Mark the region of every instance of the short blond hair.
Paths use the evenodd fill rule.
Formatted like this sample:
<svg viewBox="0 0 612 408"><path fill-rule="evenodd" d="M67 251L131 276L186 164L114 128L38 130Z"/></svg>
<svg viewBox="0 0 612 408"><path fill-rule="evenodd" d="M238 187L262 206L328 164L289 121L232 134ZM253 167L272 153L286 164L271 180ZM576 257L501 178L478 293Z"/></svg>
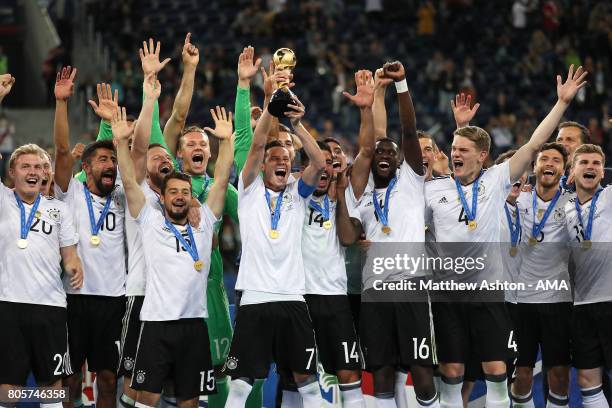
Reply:
<svg viewBox="0 0 612 408"><path fill-rule="evenodd" d="M475 143L477 148L488 153L490 152L491 139L488 133L483 129L479 127L473 126L466 126L455 130L453 134L456 135L467 138Z"/></svg>
<svg viewBox="0 0 612 408"><path fill-rule="evenodd" d="M20 156L27 154L32 154L37 155L43 160L50 156L46 151L36 144L30 144L26 144L19 147L11 154L9 161L9 168L14 168L15 163Z"/></svg>
<svg viewBox="0 0 612 408"><path fill-rule="evenodd" d="M605 164L605 155L603 151L600 146L592 144L583 144L578 147L573 154L572 159L572 166L574 166L577 160L578 155L583 154L595 153L600 155L602 158L602 164L606 165Z"/></svg>

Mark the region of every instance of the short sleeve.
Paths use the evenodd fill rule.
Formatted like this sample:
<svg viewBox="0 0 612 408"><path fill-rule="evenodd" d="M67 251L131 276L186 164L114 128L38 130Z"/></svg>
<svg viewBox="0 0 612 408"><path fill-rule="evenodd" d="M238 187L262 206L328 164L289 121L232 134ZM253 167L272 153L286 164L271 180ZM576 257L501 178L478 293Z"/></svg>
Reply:
<svg viewBox="0 0 612 408"><path fill-rule="evenodd" d="M200 207L201 219L204 224L206 228L213 229L216 223L221 221L221 217L217 218L213 213L211 209L209 208L207 204L205 204Z"/></svg>
<svg viewBox="0 0 612 408"><path fill-rule="evenodd" d="M67 201L71 193L72 192L73 192L77 185L77 183L80 183L79 179L71 178L69 182L68 188L66 192L63 192L57 183L54 183L54 197L61 201Z"/></svg>
<svg viewBox="0 0 612 408"><path fill-rule="evenodd" d="M60 246L61 248L71 246L77 244L79 239L78 235L74 226L74 222L73 215L70 210L68 206L64 206L63 210L63 215L61 219L59 236Z"/></svg>
<svg viewBox="0 0 612 408"><path fill-rule="evenodd" d="M142 226L143 225L150 221L152 214L153 210L154 211L153 207L146 201L137 217L135 219L136 223Z"/></svg>
<svg viewBox="0 0 612 408"><path fill-rule="evenodd" d="M510 179L510 170L509 166L511 161L507 160L500 164L493 166L487 170L485 174L491 172L491 176L492 178L491 183L494 185L502 185L504 190L504 198L508 195L512 186L512 183Z"/></svg>
<svg viewBox="0 0 612 408"><path fill-rule="evenodd" d="M347 207L348 213L350 218L354 218L360 220L360 213L357 207L357 202L354 198L354 194L353 193L351 188L350 190L350 183L348 188L345 191L345 202Z"/></svg>
<svg viewBox="0 0 612 408"><path fill-rule="evenodd" d="M263 185L263 179L261 175L262 174L258 174L252 182L247 188L244 187L243 176L243 172L241 172L239 177L238 188L238 193L239 201L241 197L245 197L251 194L255 191L261 186Z"/></svg>
<svg viewBox="0 0 612 408"><path fill-rule="evenodd" d="M418 175L405 160L404 160L400 166L399 185L400 189L404 191L410 191L415 188L422 189L424 188L425 176L423 175Z"/></svg>

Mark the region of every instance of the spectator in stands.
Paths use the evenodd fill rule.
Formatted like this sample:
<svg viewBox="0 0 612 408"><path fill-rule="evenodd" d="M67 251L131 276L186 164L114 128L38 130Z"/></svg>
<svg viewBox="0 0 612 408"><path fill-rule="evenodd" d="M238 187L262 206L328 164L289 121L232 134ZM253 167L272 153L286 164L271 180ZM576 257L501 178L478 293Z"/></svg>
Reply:
<svg viewBox="0 0 612 408"><path fill-rule="evenodd" d="M0 167L0 179L4 180L6 175L8 172L8 160L12 153L15 148L14 139L16 129L14 124L10 122L9 118L8 118L4 112L0 112L0 154L2 155L2 159Z"/></svg>

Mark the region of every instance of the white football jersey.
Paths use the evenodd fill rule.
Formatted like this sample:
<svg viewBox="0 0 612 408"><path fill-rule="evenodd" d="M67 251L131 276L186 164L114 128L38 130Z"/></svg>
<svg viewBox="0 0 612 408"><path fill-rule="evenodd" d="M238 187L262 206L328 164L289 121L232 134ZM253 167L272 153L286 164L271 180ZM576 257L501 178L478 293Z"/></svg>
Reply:
<svg viewBox="0 0 612 408"><path fill-rule="evenodd" d="M140 315L141 321L170 321L188 318L208 318L206 291L211 257L213 228L217 219L207 205L201 206L201 221L199 227L191 227L199 257L204 267L198 272L194 266L195 262L190 254L181 244L179 240L166 225L164 216L157 206L147 202L141 211L136 221L141 231L142 246L146 262L146 292ZM189 244L190 241L186 226L174 225Z"/></svg>
<svg viewBox="0 0 612 408"><path fill-rule="evenodd" d="M302 240L302 253L305 273L307 294L332 295L347 295L347 277L345 261L345 248L341 245L337 235L336 222L336 214L337 202L329 199L329 218L331 222L331 229L324 229L324 217L319 211L308 205L306 209L304 220L304 228ZM325 210L324 196L318 197L311 197L321 208ZM357 214L349 208L349 217L358 218ZM350 193L345 190L345 196Z"/></svg>
<svg viewBox="0 0 612 408"><path fill-rule="evenodd" d="M244 188L242 173L239 178L238 191L238 213L240 221L240 233L242 241L242 254L236 286L237 290L251 290L276 294L301 295L305 294L305 278L302 251L302 234L305 211L311 196L304 198L298 192L299 179L295 179L287 184L282 197L281 211L278 227L278 238L274 239L270 237L271 223L271 212L265 197L266 186L260 173L248 187ZM268 190L273 211L280 193Z"/></svg>
<svg viewBox="0 0 612 408"><path fill-rule="evenodd" d="M28 246L21 250L17 246L21 231L21 213L13 191L0 182L0 228L3 232L0 236L0 252L2 256L0 260L0 300L4 301L44 305L66 307L66 295L61 278L62 271L60 265L61 259L60 248L74 245L79 241L73 225L72 216L66 204L49 197L41 197L37 211L41 216L34 219L27 236ZM26 220L28 219L32 206L24 202Z"/></svg>
<svg viewBox="0 0 612 408"><path fill-rule="evenodd" d="M584 225L580 225L575 207L576 197L571 198L565 206L567 229L570 236L570 250L575 264L574 289L574 305L612 301L612 281L610 272L612 263L612 251L609 250L609 246L612 241L612 186L606 186L600 194L596 203L596 209L593 220L591 237L592 245L591 249L583 249L582 244L584 240L584 230L586 230L592 199L580 205Z"/></svg>
<svg viewBox="0 0 612 408"><path fill-rule="evenodd" d="M376 191L381 209L384 211L385 199L387 188L374 188L373 184L369 183L361 198L357 202L356 206L367 240L374 242L404 242L421 243L425 241L424 204L424 176L417 175L410 166L404 161L397 172L397 181L389 196L388 225L391 229L389 234L384 233L382 229L383 225L379 220L374 208L373 199L374 190Z"/></svg>
<svg viewBox="0 0 612 408"><path fill-rule="evenodd" d="M97 247L91 244L90 239L92 235L89 214L84 191L84 184L75 178L71 178L67 192L62 192L59 186L55 183L55 196L66 203L73 214L75 227L79 236L78 253L83 264L84 278L83 287L79 290L71 289L68 276L64 276L64 286L67 293L116 297L125 295L126 270L124 229L125 223L124 219L126 208L126 201L124 189L121 185L116 185L110 196L111 202L109 210L99 232L100 243ZM91 193L94 217L98 220L106 202L106 197L100 197Z"/></svg>
<svg viewBox="0 0 612 408"><path fill-rule="evenodd" d="M537 223L540 223L551 202L537 197L537 201L535 215L533 209L533 193L522 192L518 199L523 230L523 240L520 247L521 257L521 263L518 282L522 283L526 286L526 290L518 292L518 303L547 303L568 302L572 300L568 268L569 252L567 245L570 237L567 231L566 222L565 205L575 195L567 191L563 191L548 218L538 237L535 237L538 243L534 245L529 245L529 238L533 237L534 215ZM545 282L564 281L568 289L562 290L542 289L538 287L538 282Z"/></svg>
<svg viewBox="0 0 612 408"><path fill-rule="evenodd" d="M140 229L136 221L130 214L129 209L126 208L125 222L126 238L128 253L128 272L126 282L126 296L144 296L146 284L146 266L140 233ZM147 203L161 212L162 208L157 193L151 189L148 183L145 181L140 185L145 196Z"/></svg>
<svg viewBox="0 0 612 408"><path fill-rule="evenodd" d="M510 190L511 186L509 178L509 162L507 161L484 171L479 181L476 217L477 226L475 230L468 230L468 220L459 197L454 179L450 177L436 178L425 184L425 199L428 216L432 219L427 221L427 225L433 224L437 242L481 242L485 243L500 242L500 220L505 220L503 205ZM463 191L470 210L472 211L472 183L463 187Z"/></svg>

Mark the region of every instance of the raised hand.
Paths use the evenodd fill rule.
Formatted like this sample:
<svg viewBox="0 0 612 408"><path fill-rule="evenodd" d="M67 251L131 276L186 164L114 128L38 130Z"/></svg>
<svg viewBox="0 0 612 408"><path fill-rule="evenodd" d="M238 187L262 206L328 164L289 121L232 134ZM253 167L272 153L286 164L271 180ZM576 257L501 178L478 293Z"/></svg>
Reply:
<svg viewBox="0 0 612 408"><path fill-rule="evenodd" d="M2 74L4 75L0 75L0 103L8 93L10 93L12 87L15 82L15 78L10 75L12 74Z"/></svg>
<svg viewBox="0 0 612 408"><path fill-rule="evenodd" d="M97 89L98 105L94 100L89 100L88 102L98 116L105 121L110 122L118 107L118 91L116 88L113 95L110 84L102 83L97 85Z"/></svg>
<svg viewBox="0 0 612 408"><path fill-rule="evenodd" d="M199 51L197 47L190 42L191 37L191 33L187 33L182 51L182 56L183 64L187 66L191 66L195 68L199 61Z"/></svg>
<svg viewBox="0 0 612 408"><path fill-rule="evenodd" d="M405 79L405 71L402 63L398 61L388 62L384 64L383 69L383 73L382 78L387 78L392 80L396 82L401 81Z"/></svg>
<svg viewBox="0 0 612 408"><path fill-rule="evenodd" d="M54 87L55 98L58 100L66 100L72 95L74 86L74 80L76 76L77 72L77 68L71 68L70 66L64 67L57 73L56 78L55 89Z"/></svg>
<svg viewBox="0 0 612 408"><path fill-rule="evenodd" d="M238 64L238 74L239 80L250 81L257 73L261 64L261 57L254 61L254 49L251 45L247 47L243 48L243 50L239 57Z"/></svg>
<svg viewBox="0 0 612 408"><path fill-rule="evenodd" d="M158 81L154 72L150 72L146 77L143 83L143 90L146 98L152 100L157 100L161 93L161 85L159 79Z"/></svg>
<svg viewBox="0 0 612 408"><path fill-rule="evenodd" d="M355 81L357 89L355 95L352 95L344 90L343 95L359 108L367 108L371 107L374 101L374 83L371 72L366 70L360 70L355 73Z"/></svg>
<svg viewBox="0 0 612 408"><path fill-rule="evenodd" d="M223 107L216 106L215 109L210 109L211 115L214 121L215 125L214 129L207 127L204 128L205 131L210 133L215 137L221 139L230 139L232 135L232 113L229 111L228 115Z"/></svg>
<svg viewBox="0 0 612 408"><path fill-rule="evenodd" d="M298 96L293 97L294 104L288 104L287 107L293 110L284 113L287 118L289 118L291 123L294 128L298 126L301 120L305 114L305 107L297 97Z"/></svg>
<svg viewBox="0 0 612 408"><path fill-rule="evenodd" d="M77 143L73 148L71 152L71 154L75 162L78 162L81 158L86 145L82 143Z"/></svg>
<svg viewBox="0 0 612 408"><path fill-rule="evenodd" d="M383 78L383 72L384 74L383 68L378 68L375 72L375 77L374 86L375 90L382 89L386 88L389 85L393 82L393 80L388 78Z"/></svg>
<svg viewBox="0 0 612 408"><path fill-rule="evenodd" d="M270 61L268 73L262 66L260 69L262 76L263 81L263 85L265 97L269 98L274 92L278 87L278 83L281 82L289 83L288 87L291 88L296 84L290 82L294 76L286 71L276 71L274 65L272 61Z"/></svg>
<svg viewBox="0 0 612 408"><path fill-rule="evenodd" d="M115 141L125 140L129 140L134 131L134 126L131 126L128 124L126 111L125 107L118 107L112 115L111 124L112 131Z"/></svg>
<svg viewBox="0 0 612 408"><path fill-rule="evenodd" d="M156 48L154 48L154 41L150 37L148 47L146 41L143 41L143 48L139 48L139 54L140 56L142 69L145 76L146 76L151 72L157 73L162 70L165 66L171 59L167 58L162 62L159 61L161 44L158 40Z"/></svg>
<svg viewBox="0 0 612 408"><path fill-rule="evenodd" d="M434 145L434 156L435 160L432 166L433 171L440 175L445 175L451 173L449 166L449 160L445 153L440 149Z"/></svg>
<svg viewBox="0 0 612 408"><path fill-rule="evenodd" d="M470 109L471 103L471 95L468 94L467 96L463 93L455 95L455 101L451 100L451 105L454 117L458 127L462 127L467 125L471 121L475 115L480 105L479 103L474 104L474 106Z"/></svg>
<svg viewBox="0 0 612 408"><path fill-rule="evenodd" d="M584 79L588 73L581 65L574 73L574 65L572 64L569 68L567 77L565 83L562 83L562 79L560 75L557 75L557 91L558 99L563 102L568 104L572 101L579 89L583 88L587 83Z"/></svg>

